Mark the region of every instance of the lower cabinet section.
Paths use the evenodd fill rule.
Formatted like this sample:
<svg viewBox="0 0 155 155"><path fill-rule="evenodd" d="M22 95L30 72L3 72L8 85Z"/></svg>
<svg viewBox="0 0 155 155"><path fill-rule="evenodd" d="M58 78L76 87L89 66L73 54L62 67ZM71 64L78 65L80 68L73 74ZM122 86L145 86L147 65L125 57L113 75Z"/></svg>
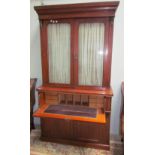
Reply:
<svg viewBox="0 0 155 155"><path fill-rule="evenodd" d="M47 141L58 142L67 144L78 145L82 146L99 148L104 149L109 149L109 143L107 143L107 135L109 138L109 133L106 133L106 125L104 124L95 123L85 122L75 121L62 119L48 118L41 118L41 139Z"/></svg>

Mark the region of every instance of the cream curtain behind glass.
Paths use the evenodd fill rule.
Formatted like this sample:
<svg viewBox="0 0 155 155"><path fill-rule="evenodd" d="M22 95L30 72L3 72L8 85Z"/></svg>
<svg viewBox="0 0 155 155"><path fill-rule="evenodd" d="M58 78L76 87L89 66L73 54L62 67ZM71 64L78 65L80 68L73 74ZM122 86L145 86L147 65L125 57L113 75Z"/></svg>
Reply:
<svg viewBox="0 0 155 155"><path fill-rule="evenodd" d="M70 25L68 24L49 24L48 29L48 45L49 63L49 82L52 83L62 83L69 84L70 82Z"/></svg>
<svg viewBox="0 0 155 155"><path fill-rule="evenodd" d="M79 85L87 85L102 86L103 64L103 56L104 38L104 24L102 23L81 23L79 27Z"/></svg>

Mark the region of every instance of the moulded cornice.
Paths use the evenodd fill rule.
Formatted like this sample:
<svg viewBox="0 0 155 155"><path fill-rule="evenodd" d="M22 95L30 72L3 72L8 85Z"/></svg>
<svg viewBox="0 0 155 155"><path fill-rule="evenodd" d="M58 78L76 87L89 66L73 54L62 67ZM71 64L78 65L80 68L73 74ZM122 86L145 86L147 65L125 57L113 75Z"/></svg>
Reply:
<svg viewBox="0 0 155 155"><path fill-rule="evenodd" d="M55 18L69 18L94 17L113 17L115 16L115 12L119 4L119 1L115 1L111 2L104 2L86 3L69 4L57 5L53 5L35 6L34 8L38 14L40 19L49 19L54 17Z"/></svg>

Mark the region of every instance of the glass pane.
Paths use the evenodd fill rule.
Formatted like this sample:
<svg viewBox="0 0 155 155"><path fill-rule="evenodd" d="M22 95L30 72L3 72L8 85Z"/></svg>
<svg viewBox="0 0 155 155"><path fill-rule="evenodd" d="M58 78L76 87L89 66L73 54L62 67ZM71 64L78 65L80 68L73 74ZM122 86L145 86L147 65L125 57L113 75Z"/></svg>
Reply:
<svg viewBox="0 0 155 155"><path fill-rule="evenodd" d="M104 24L102 23L81 23L79 27L79 85L101 86L102 86L103 68L103 61L104 37Z"/></svg>
<svg viewBox="0 0 155 155"><path fill-rule="evenodd" d="M65 24L59 23L61 24L49 24L48 27L48 41L49 67L49 82L52 83L58 83L69 84L70 82L70 24Z"/></svg>

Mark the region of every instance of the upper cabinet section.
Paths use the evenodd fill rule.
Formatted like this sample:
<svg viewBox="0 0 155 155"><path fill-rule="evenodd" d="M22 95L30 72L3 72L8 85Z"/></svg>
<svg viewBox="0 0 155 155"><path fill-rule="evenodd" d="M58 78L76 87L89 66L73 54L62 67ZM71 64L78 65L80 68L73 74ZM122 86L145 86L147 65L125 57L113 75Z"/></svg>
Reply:
<svg viewBox="0 0 155 155"><path fill-rule="evenodd" d="M115 13L119 3L120 2L113 2L84 3L74 4L56 5L38 6L34 7L39 16L40 25L41 43L42 70L43 85L51 87L68 87L78 89L102 89L110 87L111 67L112 50L113 30L113 25Z"/></svg>

